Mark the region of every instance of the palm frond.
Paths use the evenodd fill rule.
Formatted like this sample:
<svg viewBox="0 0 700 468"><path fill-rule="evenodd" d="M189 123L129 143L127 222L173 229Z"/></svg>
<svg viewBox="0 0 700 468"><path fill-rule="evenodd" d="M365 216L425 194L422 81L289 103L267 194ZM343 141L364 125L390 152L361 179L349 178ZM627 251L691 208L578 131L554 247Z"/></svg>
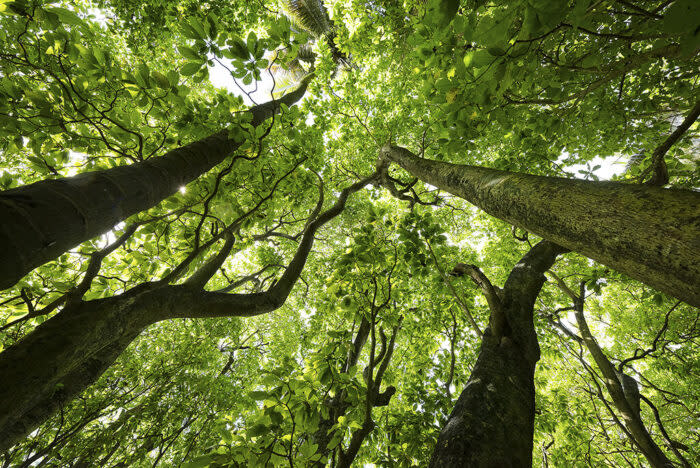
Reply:
<svg viewBox="0 0 700 468"><path fill-rule="evenodd" d="M282 92L300 83L313 67L315 59L315 55L310 44L306 44L299 47L296 56L290 57L288 51L284 49L277 50L271 53L268 59L270 63L269 69L275 80L276 90Z"/></svg>
<svg viewBox="0 0 700 468"><path fill-rule="evenodd" d="M331 32L332 25L325 8L321 0L283 0L283 7L292 21L299 27L310 33L318 39Z"/></svg>

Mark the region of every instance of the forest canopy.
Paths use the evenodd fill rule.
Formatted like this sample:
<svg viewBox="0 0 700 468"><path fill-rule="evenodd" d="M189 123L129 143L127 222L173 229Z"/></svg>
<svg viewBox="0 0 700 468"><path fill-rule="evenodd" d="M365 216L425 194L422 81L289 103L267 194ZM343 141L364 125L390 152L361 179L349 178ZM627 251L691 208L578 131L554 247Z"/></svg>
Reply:
<svg viewBox="0 0 700 468"><path fill-rule="evenodd" d="M700 3L695 0L262 0L240 1L152 0L0 0L0 463L1 467L178 466L185 467L441 467L700 466L700 87Z"/></svg>

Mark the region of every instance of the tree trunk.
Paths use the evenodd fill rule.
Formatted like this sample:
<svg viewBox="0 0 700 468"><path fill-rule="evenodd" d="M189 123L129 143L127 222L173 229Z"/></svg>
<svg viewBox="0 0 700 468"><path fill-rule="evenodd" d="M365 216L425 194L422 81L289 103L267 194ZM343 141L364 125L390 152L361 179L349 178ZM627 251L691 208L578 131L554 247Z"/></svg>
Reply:
<svg viewBox="0 0 700 468"><path fill-rule="evenodd" d="M41 324L25 337L0 354L0 453L6 451L51 416L55 411L94 383L130 343L149 325L165 320L177 318L249 317L274 311L282 306L300 276L312 247L318 229L342 212L348 196L374 181L376 176L372 175L344 189L333 206L318 215L308 224L295 253L279 280L265 292L246 294L231 294L203 291L201 280L193 284L172 285L160 283L144 283L118 296L82 302L78 301L69 304L54 316ZM202 268L209 271L209 265L205 264ZM196 271L193 277L201 277Z"/></svg>
<svg viewBox="0 0 700 468"><path fill-rule="evenodd" d="M118 223L132 215L154 206L223 161L242 144L228 137L228 130L223 130L205 138L172 150L162 156L130 165L80 174L76 176L44 181L0 192L0 275L0 289L8 289L33 269L56 258L68 250L85 241L109 231ZM307 80L299 88L278 100L256 106L247 111L252 117L251 124L256 127L280 110L280 104L292 105L304 95Z"/></svg>
<svg viewBox="0 0 700 468"><path fill-rule="evenodd" d="M386 145L381 151L381 158L398 164L415 177L464 199L494 216L604 264L696 307L700 306L700 192L612 182L599 182L528 175L466 165L458 165L419 158L403 148Z"/></svg>
<svg viewBox="0 0 700 468"><path fill-rule="evenodd" d="M479 355L471 375L439 437L429 466L436 468L453 467L531 467L532 459L535 406L534 372L540 353L533 321L533 311L535 300L545 280L544 273L565 249L546 241L542 241L530 250L512 270L498 299L498 310L491 310L492 325L485 330ZM504 322L501 337L493 332L494 313L503 313Z"/></svg>

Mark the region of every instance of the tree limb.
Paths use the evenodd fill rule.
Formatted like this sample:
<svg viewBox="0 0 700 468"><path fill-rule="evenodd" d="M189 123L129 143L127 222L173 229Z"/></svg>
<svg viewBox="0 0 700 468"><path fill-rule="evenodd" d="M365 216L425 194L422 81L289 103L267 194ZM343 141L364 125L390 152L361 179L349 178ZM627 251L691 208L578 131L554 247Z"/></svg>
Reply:
<svg viewBox="0 0 700 468"><path fill-rule="evenodd" d="M650 171L654 171L651 177L645 184L655 186L662 186L668 184L669 178L664 156L675 142L676 143L696 120L700 115L700 101L699 99L684 120L668 137L665 141L654 150L651 159L651 166L644 171L640 178L643 179Z"/></svg>
<svg viewBox="0 0 700 468"><path fill-rule="evenodd" d="M498 293L486 275L476 266L462 263L458 263L453 269L452 274L456 276L468 275L477 286L479 286L485 296L491 312L490 323L491 333L498 338L504 336L507 328L507 318L504 313L502 306L501 300Z"/></svg>
<svg viewBox="0 0 700 468"><path fill-rule="evenodd" d="M430 252L437 269L443 281L450 290L455 300L463 311L475 332L480 339L484 336L482 331L476 322L468 307L459 294L454 286L449 279L449 278L440 265L430 243L426 237L426 243Z"/></svg>

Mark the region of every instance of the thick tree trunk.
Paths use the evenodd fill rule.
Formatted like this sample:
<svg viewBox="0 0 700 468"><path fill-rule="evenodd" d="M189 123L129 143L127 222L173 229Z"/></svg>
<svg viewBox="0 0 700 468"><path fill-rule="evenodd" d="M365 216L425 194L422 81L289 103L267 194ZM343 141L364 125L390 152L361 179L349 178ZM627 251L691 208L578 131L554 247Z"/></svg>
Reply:
<svg viewBox="0 0 700 468"><path fill-rule="evenodd" d="M204 291L200 273L194 273L195 284L170 285L161 283L144 283L119 296L83 302L78 301L70 304L19 341L0 354L0 453L6 451L51 416L59 408L93 384L131 342L148 326L163 320L179 318L230 317L249 317L274 311L283 305L302 271L311 249L318 229L342 212L348 196L375 180L374 175L355 183L342 191L335 204L308 224L294 256L277 282L266 292L246 294L229 294ZM205 264L202 268L209 272L209 265Z"/></svg>
<svg viewBox="0 0 700 468"><path fill-rule="evenodd" d="M3 384L0 388L0 453L8 449L53 414L56 410L76 396L96 380L114 361L128 345L153 320L153 316L158 310L156 301L149 304L136 294L127 294L113 298L76 304L61 311L54 317L41 324L25 338L0 354L0 374Z"/></svg>
<svg viewBox="0 0 700 468"><path fill-rule="evenodd" d="M9 288L30 271L83 242L110 230L118 223L132 215L154 206L231 155L241 144L228 137L228 130L224 130L203 139L170 151L163 156L126 166L80 174L73 177L42 181L29 185L8 190L0 193L0 289ZM275 101L255 106L248 111L252 118L251 124L256 127L279 111L281 102L290 106L302 97L306 88L306 80L300 88Z"/></svg>
<svg viewBox="0 0 700 468"><path fill-rule="evenodd" d="M528 175L466 165L458 165L419 158L404 148L385 145L381 152L381 159L396 163L419 179L462 198L494 216L604 264L696 307L700 306L700 192L609 182L599 182Z"/></svg>
<svg viewBox="0 0 700 468"><path fill-rule="evenodd" d="M471 375L438 439L431 461L430 466L435 468L454 467L531 467L535 408L534 370L540 354L533 322L534 302L545 280L544 273L554 262L557 255L566 250L547 241L542 241L530 250L512 270L498 299L498 311L492 310L492 326L485 330L479 355ZM494 316L498 313L503 314L505 321L502 334L498 337L493 331Z"/></svg>

